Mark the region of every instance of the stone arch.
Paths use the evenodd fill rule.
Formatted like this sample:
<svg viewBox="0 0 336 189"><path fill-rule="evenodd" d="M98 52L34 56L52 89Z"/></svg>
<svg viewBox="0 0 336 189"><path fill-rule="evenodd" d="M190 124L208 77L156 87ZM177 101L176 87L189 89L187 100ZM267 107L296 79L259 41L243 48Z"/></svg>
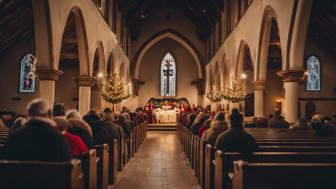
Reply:
<svg viewBox="0 0 336 189"><path fill-rule="evenodd" d="M94 58L92 62L92 69L91 76L95 78L95 82L94 86L91 87L90 104L90 108L92 109L101 110L103 103L102 99L101 94L102 85L104 80L104 76L106 75L105 69L106 71L105 61L104 50L102 42L101 41L97 43L97 46L95 52Z"/></svg>
<svg viewBox="0 0 336 189"><path fill-rule="evenodd" d="M105 56L103 44L100 40L97 44L95 52L95 56L93 58L91 71L91 75L94 77L96 76L95 73L95 72L102 73L105 77L106 73L106 69Z"/></svg>
<svg viewBox="0 0 336 189"><path fill-rule="evenodd" d="M114 67L113 63L115 62L113 62L112 51L109 55L107 63L106 80L107 79L109 79L111 75L114 71Z"/></svg>
<svg viewBox="0 0 336 189"><path fill-rule="evenodd" d="M80 64L79 69L79 74L82 76L89 76L90 74L90 64L88 52L88 43L86 30L85 23L82 12L81 11L79 7L75 6L69 11L69 15L67 17L68 20L71 17L73 17L75 22L77 36L78 50L78 55ZM59 65L59 61L54 62L54 67L58 69ZM62 35L63 37L66 26L65 24ZM58 49L58 54L60 54L61 49ZM62 43L63 39L62 41L59 43Z"/></svg>
<svg viewBox="0 0 336 189"><path fill-rule="evenodd" d="M214 75L215 79L215 87L216 91L220 91L221 87L221 83L220 70L219 62L217 60L215 64L215 70L214 68L215 72L215 77Z"/></svg>
<svg viewBox="0 0 336 189"><path fill-rule="evenodd" d="M157 33L153 35L143 43L143 46L139 48L135 55L134 61L132 65L132 74L134 78L138 79L139 75L140 64L142 60L143 57L150 48L157 43L162 40L166 38L169 38L175 41L187 49L194 59L197 65L198 71L198 76L199 78L203 78L204 73L204 69L202 65L202 60L200 52L197 49L186 37L179 33L173 30L169 29L168 29Z"/></svg>
<svg viewBox="0 0 336 189"><path fill-rule="evenodd" d="M253 67L254 63L252 61L250 48L248 44L243 40L240 43L238 53L237 63L235 69L235 76L236 78L240 76L238 74L245 72L246 67L253 70L254 66ZM250 60L250 64L248 65L244 65L246 64L246 60L247 56L248 56ZM254 77L253 74L252 76Z"/></svg>
<svg viewBox="0 0 336 189"><path fill-rule="evenodd" d="M275 10L270 6L266 6L263 16L261 26L259 41L258 49L258 53L256 71L257 71L256 80L266 80L266 75L268 58L269 44L270 40L269 39L271 31L272 23L272 19L278 20L277 17Z"/></svg>

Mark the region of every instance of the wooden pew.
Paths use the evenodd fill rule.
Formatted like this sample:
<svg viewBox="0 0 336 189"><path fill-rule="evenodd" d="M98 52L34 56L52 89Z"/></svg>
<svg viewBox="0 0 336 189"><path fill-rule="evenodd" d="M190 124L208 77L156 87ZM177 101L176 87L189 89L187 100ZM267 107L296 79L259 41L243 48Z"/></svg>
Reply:
<svg viewBox="0 0 336 189"><path fill-rule="evenodd" d="M108 188L109 180L109 148L107 144L103 144L101 145L96 145L95 148L97 152L97 156L99 159L97 166L97 189L106 189Z"/></svg>
<svg viewBox="0 0 336 189"><path fill-rule="evenodd" d="M336 163L249 163L240 161L234 162L234 171L232 185L233 189L303 189L315 189L319 188L328 189L332 189L336 188L336 182L334 181L336 173Z"/></svg>
<svg viewBox="0 0 336 189"><path fill-rule="evenodd" d="M84 189L96 189L97 185L97 165L96 150L94 149L92 149L85 153L80 157L80 159L82 162L82 169L84 173Z"/></svg>
<svg viewBox="0 0 336 189"><path fill-rule="evenodd" d="M312 162L317 163L336 163L336 152L325 152L321 153L317 152L256 152L252 154L242 154L235 152L227 152L223 153L219 149L216 153L216 158L213 164L215 165L215 189L222 189L227 187L229 183L228 182L229 179L227 177L228 173L233 171L233 165L234 161L241 160L256 163L270 163L268 162L275 163L273 162L280 163L308 163Z"/></svg>
<svg viewBox="0 0 336 189"><path fill-rule="evenodd" d="M259 146L258 149L259 152L336 152L336 146ZM295 145L294 143L293 145Z"/></svg>
<svg viewBox="0 0 336 189"><path fill-rule="evenodd" d="M214 176L215 171L214 173L215 168L213 163L212 162L213 159L215 159L215 149L209 144L206 145L205 160L205 162L204 173L205 171L204 178L205 176L204 180L205 184L204 182L205 189L210 189L214 188L215 174Z"/></svg>
<svg viewBox="0 0 336 189"><path fill-rule="evenodd" d="M70 161L64 162L52 162L30 161L16 161L0 160L0 187L6 189L6 188L17 189L29 188L40 189L82 189L84 185L84 175L82 171L81 164L80 160L75 159Z"/></svg>
<svg viewBox="0 0 336 189"><path fill-rule="evenodd" d="M118 141L116 138L113 142L113 147L111 148L109 148L109 166L108 173L109 171L108 182L110 184L115 184L117 181L117 174L119 167L120 158L119 157Z"/></svg>

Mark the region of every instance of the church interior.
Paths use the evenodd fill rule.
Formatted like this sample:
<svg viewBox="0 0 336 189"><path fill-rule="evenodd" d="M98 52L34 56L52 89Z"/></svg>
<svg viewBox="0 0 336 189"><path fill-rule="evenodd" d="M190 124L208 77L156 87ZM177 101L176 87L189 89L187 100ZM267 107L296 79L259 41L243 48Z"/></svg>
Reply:
<svg viewBox="0 0 336 189"><path fill-rule="evenodd" d="M33 188L38 189L124 189L128 188L149 189L297 189L336 188L336 184L333 180L336 174L336 78L336 65L333 61L336 56L336 1L330 0L64 0L0 0L0 65L0 91L3 91L0 100L0 188L9 189Z"/></svg>

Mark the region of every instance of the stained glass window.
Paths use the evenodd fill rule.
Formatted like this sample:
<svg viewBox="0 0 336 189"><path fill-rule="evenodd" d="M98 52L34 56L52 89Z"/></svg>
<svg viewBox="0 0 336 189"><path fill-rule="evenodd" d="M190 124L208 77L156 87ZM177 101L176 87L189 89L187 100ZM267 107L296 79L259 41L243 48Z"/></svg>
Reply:
<svg viewBox="0 0 336 189"><path fill-rule="evenodd" d="M161 96L175 96L176 94L176 67L175 60L171 53L167 52L163 58L161 64Z"/></svg>
<svg viewBox="0 0 336 189"><path fill-rule="evenodd" d="M308 72L307 79L307 91L319 91L320 89L320 62L318 58L314 56L310 56L307 60L307 74Z"/></svg>
<svg viewBox="0 0 336 189"><path fill-rule="evenodd" d="M34 92L35 90L35 76L34 71L35 67L36 59L33 54L26 54L22 59L20 65L20 74L19 91L22 92Z"/></svg>

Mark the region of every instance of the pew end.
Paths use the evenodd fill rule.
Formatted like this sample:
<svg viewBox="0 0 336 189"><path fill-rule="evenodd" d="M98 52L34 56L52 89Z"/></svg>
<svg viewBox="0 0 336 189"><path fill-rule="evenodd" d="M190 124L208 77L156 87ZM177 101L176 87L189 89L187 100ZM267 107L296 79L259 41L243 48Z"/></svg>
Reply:
<svg viewBox="0 0 336 189"><path fill-rule="evenodd" d="M44 188L53 189L82 189L84 186L84 174L82 171L82 166L81 161L77 159L72 159L74 160L63 162L53 162L31 161L20 161L4 160L0 160L0 184L1 188L21 189L23 188L46 189Z"/></svg>

